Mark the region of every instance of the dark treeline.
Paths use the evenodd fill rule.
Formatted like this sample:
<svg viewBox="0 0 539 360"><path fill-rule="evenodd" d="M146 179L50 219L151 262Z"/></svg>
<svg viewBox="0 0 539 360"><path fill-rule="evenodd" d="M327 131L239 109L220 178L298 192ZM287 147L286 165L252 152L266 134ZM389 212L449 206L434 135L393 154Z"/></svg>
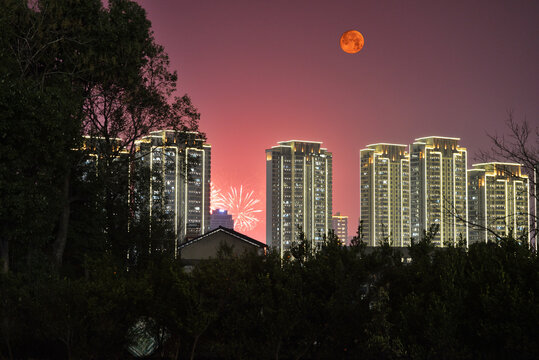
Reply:
<svg viewBox="0 0 539 360"><path fill-rule="evenodd" d="M156 350L152 358L181 359L195 358L264 359L327 359L331 358L368 359L416 359L537 358L539 344L535 339L539 322L539 263L534 253L514 239L504 239L497 243L473 244L469 248L451 247L434 250L428 236L408 248L412 262L402 262L402 254L386 244L367 254L361 242L345 248L331 235L321 251L312 254L307 241L299 242L283 261L273 253L233 258L225 248L217 259L201 262L190 271L163 253L151 255L142 265L124 268L110 254L86 259L84 276L54 274L43 267L0 276L2 323L0 353L3 358L75 358L90 359L131 357L127 349L130 345L136 349L141 337L153 339Z"/></svg>

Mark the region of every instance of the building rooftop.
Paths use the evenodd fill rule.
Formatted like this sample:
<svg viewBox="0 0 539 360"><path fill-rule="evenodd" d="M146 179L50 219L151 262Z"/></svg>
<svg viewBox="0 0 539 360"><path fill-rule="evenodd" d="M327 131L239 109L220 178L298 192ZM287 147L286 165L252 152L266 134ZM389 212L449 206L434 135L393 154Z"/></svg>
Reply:
<svg viewBox="0 0 539 360"><path fill-rule="evenodd" d="M321 144L323 143L318 141L302 140L290 140L286 141L282 141L278 142L278 144L282 144L284 145L295 142L298 143L310 143L317 144Z"/></svg>
<svg viewBox="0 0 539 360"><path fill-rule="evenodd" d="M408 145L401 144L385 143L376 143L372 144L366 145L366 147L381 146L381 145L390 146L407 147Z"/></svg>
<svg viewBox="0 0 539 360"><path fill-rule="evenodd" d="M435 138L444 139L460 141L461 139L456 137L452 137L438 136L425 136L427 137L416 138L415 141L421 141Z"/></svg>
<svg viewBox="0 0 539 360"><path fill-rule="evenodd" d="M219 227L204 234L190 240L180 245L178 248L180 250L185 247L197 242L217 232L223 232L233 236L252 245L262 248L268 247L267 245L246 235L240 233L232 229L227 228L220 226Z"/></svg>

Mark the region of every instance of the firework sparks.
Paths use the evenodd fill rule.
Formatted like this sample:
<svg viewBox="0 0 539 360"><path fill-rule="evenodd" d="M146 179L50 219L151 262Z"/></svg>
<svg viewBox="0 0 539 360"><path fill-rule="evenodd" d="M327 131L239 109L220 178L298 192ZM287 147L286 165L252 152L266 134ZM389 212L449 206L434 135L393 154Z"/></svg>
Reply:
<svg viewBox="0 0 539 360"><path fill-rule="evenodd" d="M231 187L228 193L224 196L225 208L233 215L234 221L234 229L240 231L244 231L253 230L259 221L256 214L262 211L255 208L255 205L261 201L254 198L254 191L243 191L243 186L240 186L239 192L236 187Z"/></svg>
<svg viewBox="0 0 539 360"><path fill-rule="evenodd" d="M215 186L213 182L211 182L210 185L211 190L210 197L210 210L213 211L217 209L225 209L225 202L223 194L221 193L221 189L219 189Z"/></svg>
<svg viewBox="0 0 539 360"><path fill-rule="evenodd" d="M257 218L257 214L263 210L256 209L255 205L259 203L260 199L255 199L254 195L254 191L244 191L242 186L240 186L239 190L235 187L230 187L229 191L225 194L211 182L211 196L210 207L212 211L216 209L223 209L233 216L234 222L234 229L238 231L246 231L253 230L260 220Z"/></svg>

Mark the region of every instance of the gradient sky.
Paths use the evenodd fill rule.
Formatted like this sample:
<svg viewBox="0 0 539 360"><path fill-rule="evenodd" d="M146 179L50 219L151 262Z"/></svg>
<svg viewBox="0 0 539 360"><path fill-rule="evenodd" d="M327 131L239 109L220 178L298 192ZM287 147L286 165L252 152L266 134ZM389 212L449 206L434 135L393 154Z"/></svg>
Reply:
<svg viewBox="0 0 539 360"><path fill-rule="evenodd" d="M461 145L469 149L469 164L474 163L477 151L491 148L487 134L504 134L508 110L512 109L517 120L526 119L536 126L539 116L539 1L370 1L216 0L138 0L148 13L157 42L164 46L171 59L171 67L179 72L179 94L188 93L201 113L200 127L212 145L212 180L220 188L243 185L260 199L260 224L246 235L265 242L265 150L280 141L294 139L321 141L334 156L333 209L349 216L349 234L356 232L359 214L359 150L372 143L383 142L410 144L415 138L433 135L461 137ZM339 36L348 29L356 29L365 36L365 46L357 55L345 54L339 47Z"/></svg>

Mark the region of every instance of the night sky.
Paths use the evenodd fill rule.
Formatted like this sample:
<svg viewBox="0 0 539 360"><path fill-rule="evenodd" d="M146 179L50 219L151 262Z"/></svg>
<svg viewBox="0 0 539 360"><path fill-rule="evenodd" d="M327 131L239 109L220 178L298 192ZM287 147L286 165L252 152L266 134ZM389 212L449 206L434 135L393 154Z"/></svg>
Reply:
<svg viewBox="0 0 539 360"><path fill-rule="evenodd" d="M461 145L469 149L469 168L480 149L489 150L490 144L487 134L506 133L507 112L512 109L517 120L525 119L536 125L539 117L539 1L372 1L210 0L138 0L148 13L157 42L163 45L179 75L179 94L188 93L201 113L200 130L205 132L212 147L212 180L219 189L242 185L261 200L258 227L245 234L265 242L265 150L280 141L295 139L319 141L334 154L333 210L349 216L349 234L355 233L359 215L359 150L369 144L379 142L410 144L416 138L432 135L461 137ZM347 54L339 48L340 35L351 28L360 31L366 40L363 48L358 54Z"/></svg>

